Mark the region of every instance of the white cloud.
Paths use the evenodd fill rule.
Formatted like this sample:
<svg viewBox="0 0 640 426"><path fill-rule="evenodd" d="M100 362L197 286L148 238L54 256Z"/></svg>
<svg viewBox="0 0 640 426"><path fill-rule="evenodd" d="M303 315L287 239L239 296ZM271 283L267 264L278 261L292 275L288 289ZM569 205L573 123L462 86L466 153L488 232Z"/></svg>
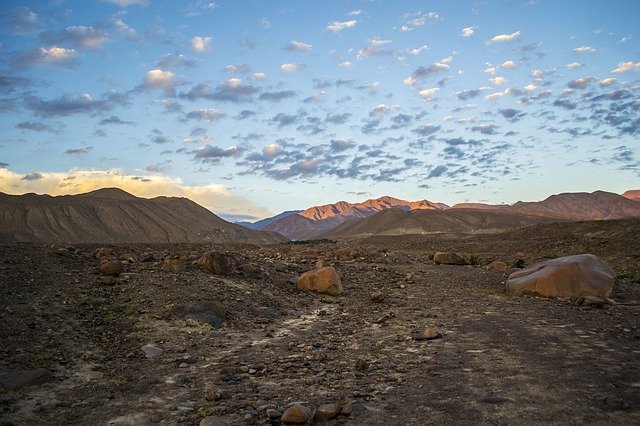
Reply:
<svg viewBox="0 0 640 426"><path fill-rule="evenodd" d="M211 48L212 37L207 37L195 36L190 41L190 46L193 51L198 52L208 52Z"/></svg>
<svg viewBox="0 0 640 426"><path fill-rule="evenodd" d="M504 96L504 93L502 92L497 92L493 93L484 97L485 100L490 101L494 101L499 99Z"/></svg>
<svg viewBox="0 0 640 426"><path fill-rule="evenodd" d="M484 72L491 75L495 75L495 74L497 71L499 69L491 64L487 63L486 65L485 63L485 70Z"/></svg>
<svg viewBox="0 0 640 426"><path fill-rule="evenodd" d="M326 26L326 29L335 33L337 33L341 31L346 28L350 28L354 27L357 23L357 20L350 20L348 21L342 21L344 22L334 21L332 22Z"/></svg>
<svg viewBox="0 0 640 426"><path fill-rule="evenodd" d="M311 44L307 44L299 41L293 40L288 43L286 47L287 50L294 51L303 52L307 52L311 51L312 47L312 45Z"/></svg>
<svg viewBox="0 0 640 426"><path fill-rule="evenodd" d="M143 87L150 89L159 89L167 91L170 91L174 89L176 84L175 78L175 74L171 71L167 71L159 69L154 69L147 72L144 80Z"/></svg>
<svg viewBox="0 0 640 426"><path fill-rule="evenodd" d="M591 53L596 52L596 49L595 49L590 46L582 45L584 46L582 46L575 48L574 47L574 52L577 53Z"/></svg>
<svg viewBox="0 0 640 426"><path fill-rule="evenodd" d="M303 70L306 66L304 64L298 63L283 63L280 68L282 72L287 72L287 73L291 72L295 72Z"/></svg>
<svg viewBox="0 0 640 426"><path fill-rule="evenodd" d="M421 46L410 50L409 52L413 55L418 55L422 53L423 51L428 49L428 46L424 45Z"/></svg>
<svg viewBox="0 0 640 426"><path fill-rule="evenodd" d="M640 62L635 63L633 62L620 62L617 68L611 71L613 73L620 73L630 71L635 69L636 71L640 69Z"/></svg>
<svg viewBox="0 0 640 426"><path fill-rule="evenodd" d="M532 76L537 79L541 79L543 76L543 71L539 69L537 69L532 72Z"/></svg>
<svg viewBox="0 0 640 426"><path fill-rule="evenodd" d="M65 195L83 193L102 188L111 187L117 187L139 197L149 197L166 196L185 197L217 213L230 214L246 214L258 217L264 217L270 215L267 210L246 199L232 193L221 185L215 184L192 186L184 184L180 178L174 178L166 176L131 174L118 169L108 170L73 170L66 172L38 172L39 179L33 180L24 180L22 175L13 172L7 169L0 169L0 185L5 193L20 194L31 192L55 195Z"/></svg>
<svg viewBox="0 0 640 426"><path fill-rule="evenodd" d="M369 115L373 117L378 117L383 116L398 110L399 109L399 105L394 105L380 104L375 107L369 112Z"/></svg>
<svg viewBox="0 0 640 426"><path fill-rule="evenodd" d="M603 87L608 87L616 83L617 80L614 78L606 78L600 81L600 86Z"/></svg>
<svg viewBox="0 0 640 426"><path fill-rule="evenodd" d="M420 91L419 94L424 100L430 100L434 98L436 94L439 90L439 88L435 87L431 87L433 88L427 88Z"/></svg>
<svg viewBox="0 0 640 426"><path fill-rule="evenodd" d="M501 85L507 83L508 81L505 77L499 76L496 77L491 79L490 78L490 82L495 85Z"/></svg>
<svg viewBox="0 0 640 426"><path fill-rule="evenodd" d="M348 69L353 67L354 65L353 63L349 61L347 61L340 63L338 66L343 69Z"/></svg>
<svg viewBox="0 0 640 426"><path fill-rule="evenodd" d="M226 114L214 108L207 108L205 109L201 109L190 112L187 115L188 118L190 118L212 122L218 121L226 116Z"/></svg>
<svg viewBox="0 0 640 426"><path fill-rule="evenodd" d="M469 37L473 35L475 31L475 28L473 27L466 27L461 30L461 35L464 37Z"/></svg>
<svg viewBox="0 0 640 426"><path fill-rule="evenodd" d="M358 9L356 10L350 11L348 15L351 16L358 16L362 14L363 12L362 10Z"/></svg>
<svg viewBox="0 0 640 426"><path fill-rule="evenodd" d="M282 148L277 144L271 144L264 146L262 151L265 156L271 157L275 157L279 155L282 151Z"/></svg>
<svg viewBox="0 0 640 426"><path fill-rule="evenodd" d="M538 90L539 87L537 85L533 84L529 84L525 86L524 85L524 90L528 92L532 92Z"/></svg>
<svg viewBox="0 0 640 426"><path fill-rule="evenodd" d="M517 67L518 63L512 60L507 60L509 61L506 61L500 66L504 69L513 69Z"/></svg>
<svg viewBox="0 0 640 426"><path fill-rule="evenodd" d="M115 4L119 6L124 7L131 5L146 5L148 0L102 0L105 1L105 2Z"/></svg>
<svg viewBox="0 0 640 426"><path fill-rule="evenodd" d="M567 68L573 69L577 69L583 67L583 64L578 62L574 62L567 64Z"/></svg>
<svg viewBox="0 0 640 426"><path fill-rule="evenodd" d="M255 81L258 81L263 80L266 78L266 74L262 72L254 72L256 73L251 74L251 79Z"/></svg>
<svg viewBox="0 0 640 426"><path fill-rule="evenodd" d="M490 41L492 43L499 43L512 41L518 39L520 36L520 31L517 31L511 34L502 34L494 36Z"/></svg>

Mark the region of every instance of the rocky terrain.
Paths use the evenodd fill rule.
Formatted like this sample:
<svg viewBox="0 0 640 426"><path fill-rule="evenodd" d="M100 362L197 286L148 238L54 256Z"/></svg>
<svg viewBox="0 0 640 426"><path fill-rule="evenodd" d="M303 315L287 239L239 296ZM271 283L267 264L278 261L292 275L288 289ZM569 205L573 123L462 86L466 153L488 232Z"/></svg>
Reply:
<svg viewBox="0 0 640 426"><path fill-rule="evenodd" d="M277 424L286 419L324 424L604 424L637 424L640 420L640 255L639 251L640 218L609 221L543 224L502 233L376 236L365 239L260 246L237 244L76 244L72 246L12 242L0 244L0 389L0 420L1 424L167 424L210 425ZM510 295L504 289L509 274L546 258L593 252L617 272L609 302L575 304L573 300ZM299 275L325 265L333 266L341 278L342 293L334 297L297 289ZM458 252L465 265L435 264L433 260L436 251Z"/></svg>
<svg viewBox="0 0 640 426"><path fill-rule="evenodd" d="M0 193L0 241L41 242L82 242L86 243L159 242L175 243L184 242L243 242L261 244L280 242L286 240L277 234L253 230L225 221L205 208L185 198L169 197L158 197L151 199L139 198L117 188L106 188L84 194L55 197L35 194L11 195Z"/></svg>

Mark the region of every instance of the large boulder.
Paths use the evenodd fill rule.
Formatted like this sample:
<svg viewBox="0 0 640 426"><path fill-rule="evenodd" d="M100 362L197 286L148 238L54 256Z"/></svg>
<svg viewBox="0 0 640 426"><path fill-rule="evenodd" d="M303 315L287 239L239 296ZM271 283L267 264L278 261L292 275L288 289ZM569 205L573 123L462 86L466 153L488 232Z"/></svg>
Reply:
<svg viewBox="0 0 640 426"><path fill-rule="evenodd" d="M513 273L508 278L506 284L507 291L513 294L522 294L537 295L546 297L575 298L582 296L592 296L606 298L610 295L613 287L615 272L599 258L590 254L582 254L558 258L543 262Z"/></svg>
<svg viewBox="0 0 640 426"><path fill-rule="evenodd" d="M234 258L226 254L214 251L209 251L204 254L194 262L195 266L213 273L217 275L232 275L235 271L237 266Z"/></svg>
<svg viewBox="0 0 640 426"><path fill-rule="evenodd" d="M341 294L343 290L340 277L335 269L332 266L322 267L322 268L307 272L300 276L297 282L297 288L306 291L312 291L327 294L333 296L337 296Z"/></svg>
<svg viewBox="0 0 640 426"><path fill-rule="evenodd" d="M433 260L436 264L459 265L466 265L467 263L466 259L460 255L456 253L452 252L438 252L434 254Z"/></svg>

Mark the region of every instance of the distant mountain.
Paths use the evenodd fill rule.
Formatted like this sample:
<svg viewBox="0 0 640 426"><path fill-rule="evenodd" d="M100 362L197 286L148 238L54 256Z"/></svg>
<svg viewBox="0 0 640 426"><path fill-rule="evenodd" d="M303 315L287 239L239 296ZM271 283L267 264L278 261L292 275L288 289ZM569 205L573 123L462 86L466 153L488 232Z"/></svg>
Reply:
<svg viewBox="0 0 640 426"><path fill-rule="evenodd" d="M281 242L284 238L276 234L248 229L225 221L203 207L185 198L161 197L150 199L140 198L116 188L106 188L83 194L53 197L48 195L25 194L17 196L0 193L0 241L24 241L78 243L113 243L242 242L261 244Z"/></svg>
<svg viewBox="0 0 640 426"><path fill-rule="evenodd" d="M625 191L622 195L623 197L636 201L640 201L640 190L627 190L629 191Z"/></svg>
<svg viewBox="0 0 640 426"><path fill-rule="evenodd" d="M312 239L352 219L366 218L384 210L395 208L405 211L420 210L441 210L449 207L441 203L435 203L425 200L411 202L385 196L377 199L370 199L360 203L350 203L343 201L332 204L317 206L273 220L258 229L280 233L289 239L296 240Z"/></svg>
<svg viewBox="0 0 640 426"><path fill-rule="evenodd" d="M497 210L452 208L445 210L414 210L408 211L392 208L363 219L349 221L322 235L320 237L331 238L379 235L395 235L441 233L476 233L489 232L515 228L549 222L548 218L520 213Z"/></svg>
<svg viewBox="0 0 640 426"><path fill-rule="evenodd" d="M464 209L487 210L496 210L511 207L506 204L495 204L473 203L459 203L449 207L452 209Z"/></svg>
<svg viewBox="0 0 640 426"><path fill-rule="evenodd" d="M272 217L267 218L254 222L248 222L244 221L240 222L235 223L251 229L262 230L266 227L273 222L278 220L282 218L297 214L301 212L301 210L294 210L290 211L286 211Z"/></svg>

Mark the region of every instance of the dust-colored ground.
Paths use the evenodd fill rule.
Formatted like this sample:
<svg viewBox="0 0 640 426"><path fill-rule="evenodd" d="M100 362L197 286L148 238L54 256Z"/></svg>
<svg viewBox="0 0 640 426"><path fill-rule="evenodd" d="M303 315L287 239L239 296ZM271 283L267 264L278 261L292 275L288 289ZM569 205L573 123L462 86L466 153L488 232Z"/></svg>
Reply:
<svg viewBox="0 0 640 426"><path fill-rule="evenodd" d="M292 401L306 401L312 408L324 403L353 403L353 412L327 422L357 424L640 424L640 307L629 302L640 300L637 266L628 262L624 275L616 280L612 298L629 305L608 305L603 308L579 307L566 300L508 296L503 285L510 271L497 271L478 266L435 266L427 257L437 243L455 248L455 243L426 236L396 240L396 248L370 241L353 243L287 244L269 247L192 245L112 246L113 257L131 252L125 275L111 281L96 272L95 246L75 246L76 252L34 244L0 244L0 373L45 368L53 374L48 382L0 392L0 424L198 424L205 415L218 420L210 424L268 424L267 408L282 409ZM191 258L212 248L231 253L241 262L250 262L262 269L259 276L216 276L188 265L179 273L162 272L160 258ZM346 291L337 299L297 291L294 282L298 274L312 268L319 256L337 267ZM565 254L628 247L619 257L634 259L636 246L603 236L580 247L559 234L553 248ZM480 264L495 258L500 235L484 236L461 252L478 257ZM424 327L436 327L443 337L433 340L415 340L415 333ZM140 348L148 343L164 350L158 358L147 358ZM191 301L202 308L201 316L191 317L179 305ZM381 289L386 296L382 303L371 302L370 294ZM545 257L529 248L524 261Z"/></svg>

